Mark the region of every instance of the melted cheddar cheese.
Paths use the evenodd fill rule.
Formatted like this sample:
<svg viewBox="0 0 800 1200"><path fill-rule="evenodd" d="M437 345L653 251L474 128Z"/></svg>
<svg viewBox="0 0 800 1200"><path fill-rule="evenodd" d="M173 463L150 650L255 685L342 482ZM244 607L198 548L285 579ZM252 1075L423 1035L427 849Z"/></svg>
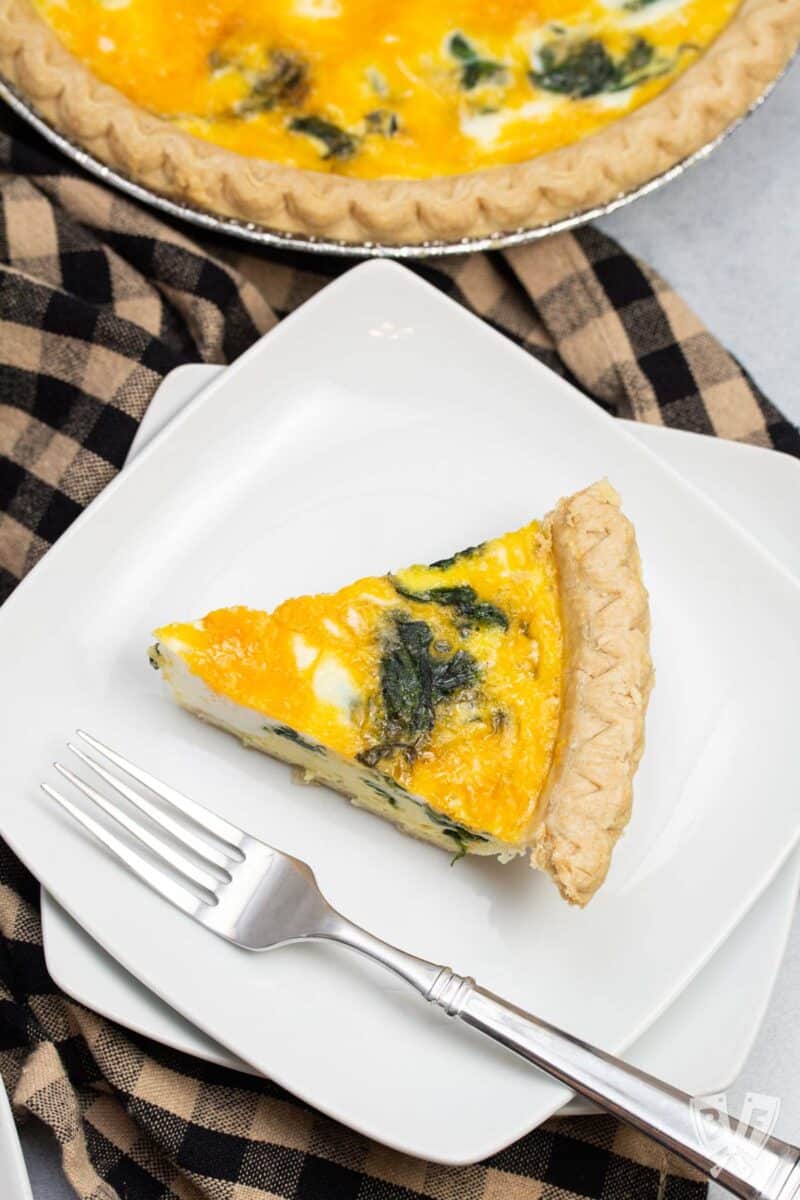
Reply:
<svg viewBox="0 0 800 1200"><path fill-rule="evenodd" d="M410 797L423 801L426 811L461 849L475 849L470 836L498 841L506 851L520 843L532 821L551 764L558 727L561 694L562 640L556 574L548 538L536 523L431 566L415 566L387 576L362 579L333 594L288 599L270 614L240 607L217 610L198 622L168 625L158 631L152 662L165 670L182 703L271 753L298 745L312 755L313 773L325 779L324 756L329 752L354 767L357 783L384 797L392 809ZM171 676L175 660L205 689L202 696ZM278 736L278 749L263 744L262 731ZM347 780L336 774L334 785L348 791Z"/></svg>
<svg viewBox="0 0 800 1200"><path fill-rule="evenodd" d="M165 6L162 0L37 0L39 9L74 54L140 106L170 120L188 132L242 154L305 168L367 178L422 178L521 161L578 140L646 102L695 60L732 16L737 0L437 0L405 0L400 5L370 0L176 0Z"/></svg>

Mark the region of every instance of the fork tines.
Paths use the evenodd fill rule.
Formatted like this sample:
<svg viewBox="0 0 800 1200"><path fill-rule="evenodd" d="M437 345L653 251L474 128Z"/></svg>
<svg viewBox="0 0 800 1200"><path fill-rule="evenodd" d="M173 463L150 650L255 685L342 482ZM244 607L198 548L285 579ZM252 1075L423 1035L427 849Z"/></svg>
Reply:
<svg viewBox="0 0 800 1200"><path fill-rule="evenodd" d="M69 749L115 793L146 817L144 821L130 814L116 798L109 798L61 763L54 763L55 768L71 785L124 829L135 842L147 848L159 861L178 873L178 878L154 863L133 845L50 785L41 784L43 790L119 859L158 892L182 909L193 914L205 904L216 904L219 886L230 881L232 868L244 860L241 845L246 835L237 827L137 766L84 731L78 730L76 735L98 755L161 800L159 804L75 744L68 743ZM155 832L149 822L166 832L169 841Z"/></svg>

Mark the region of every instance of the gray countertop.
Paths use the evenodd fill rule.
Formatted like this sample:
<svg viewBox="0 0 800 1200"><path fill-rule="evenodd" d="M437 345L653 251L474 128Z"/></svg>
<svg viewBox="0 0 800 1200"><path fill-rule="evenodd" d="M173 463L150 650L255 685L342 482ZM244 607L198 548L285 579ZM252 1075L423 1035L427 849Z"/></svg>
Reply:
<svg viewBox="0 0 800 1200"><path fill-rule="evenodd" d="M800 63L794 65L765 105L708 158L660 190L599 222L601 227L660 271L744 364L767 395L798 423L800 416L800 204ZM800 983L800 915L791 934L790 944L762 1030L738 1083L729 1094L729 1111L739 1112L747 1091L779 1096L782 1105L776 1133L800 1143L800 1023L797 1018ZM66 1200L73 1195L61 1176L56 1148L46 1133L32 1124L22 1134L35 1200ZM728 1194L713 1186L714 1200Z"/></svg>
<svg viewBox="0 0 800 1200"><path fill-rule="evenodd" d="M659 190L600 221L598 225L660 271L720 339L736 354L771 400L800 423L800 319L800 59L790 69L766 102L708 157Z"/></svg>

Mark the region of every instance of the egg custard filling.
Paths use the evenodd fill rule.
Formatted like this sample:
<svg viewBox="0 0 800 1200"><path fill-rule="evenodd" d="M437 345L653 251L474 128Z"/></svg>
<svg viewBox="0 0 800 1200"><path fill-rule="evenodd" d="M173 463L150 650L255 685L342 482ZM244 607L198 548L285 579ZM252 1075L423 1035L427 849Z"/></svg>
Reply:
<svg viewBox="0 0 800 1200"><path fill-rule="evenodd" d="M390 4L376 0L176 0L165 9L162 0L37 0L37 8L73 54L143 109L168 119L181 129L232 151L296 167L363 178L426 178L526 160L581 139L650 100L690 65L730 20L738 0L438 0Z"/></svg>
<svg viewBox="0 0 800 1200"><path fill-rule="evenodd" d="M608 484L599 484L561 503L548 518L432 563L359 580L333 593L288 599L269 614L241 606L216 610L201 620L167 625L156 631L150 662L162 671L180 704L259 749L294 765L405 831L461 856L469 853L509 858L525 852L552 874L568 899L584 904L604 877L613 842L628 818L631 780L641 749L641 731L650 675L647 651L647 607L632 530ZM590 695L600 679L605 706ZM609 772L609 751L617 756Z"/></svg>

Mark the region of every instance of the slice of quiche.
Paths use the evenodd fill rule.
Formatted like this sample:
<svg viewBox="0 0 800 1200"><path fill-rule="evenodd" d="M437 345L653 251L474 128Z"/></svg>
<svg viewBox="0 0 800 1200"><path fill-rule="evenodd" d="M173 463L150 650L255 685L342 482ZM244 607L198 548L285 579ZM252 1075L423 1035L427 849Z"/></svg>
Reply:
<svg viewBox="0 0 800 1200"><path fill-rule="evenodd" d="M150 656L183 707L344 793L353 803L385 817L403 831L455 852L498 856L502 861L527 852L533 865L549 872L568 901L584 906L607 875L611 852L630 816L633 776L642 752L644 716L651 684L648 602L633 528L610 484L603 481L559 502L545 519L435 562L360 580L333 593L288 599L269 614L240 606L214 611L201 620L159 628Z"/></svg>

